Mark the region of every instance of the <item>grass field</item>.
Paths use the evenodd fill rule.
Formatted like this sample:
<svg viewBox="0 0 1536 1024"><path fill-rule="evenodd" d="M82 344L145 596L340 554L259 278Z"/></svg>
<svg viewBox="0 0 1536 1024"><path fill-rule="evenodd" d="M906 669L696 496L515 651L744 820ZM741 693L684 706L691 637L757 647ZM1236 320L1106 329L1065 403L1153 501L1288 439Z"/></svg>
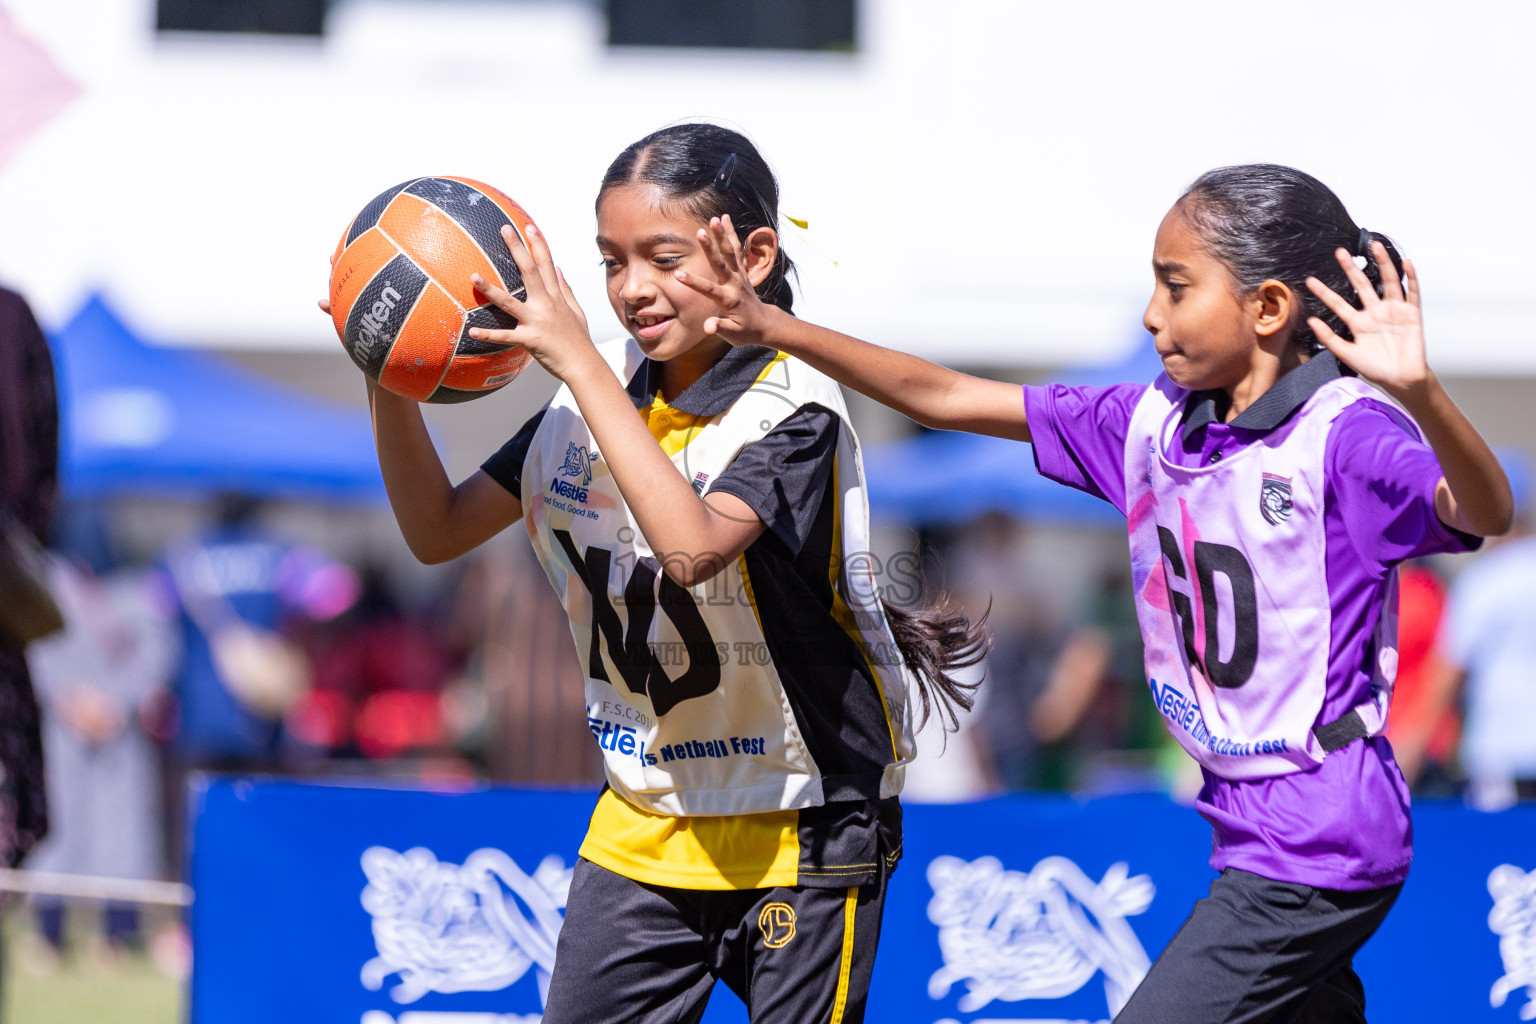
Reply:
<svg viewBox="0 0 1536 1024"><path fill-rule="evenodd" d="M31 916L25 907L13 904L6 908L4 926L3 1021L7 1024L183 1024L183 985L160 970L148 955L141 952L114 959L84 942L76 942L54 966L38 955L36 936L29 934ZM74 934L86 934L93 923L89 915L76 916Z"/></svg>

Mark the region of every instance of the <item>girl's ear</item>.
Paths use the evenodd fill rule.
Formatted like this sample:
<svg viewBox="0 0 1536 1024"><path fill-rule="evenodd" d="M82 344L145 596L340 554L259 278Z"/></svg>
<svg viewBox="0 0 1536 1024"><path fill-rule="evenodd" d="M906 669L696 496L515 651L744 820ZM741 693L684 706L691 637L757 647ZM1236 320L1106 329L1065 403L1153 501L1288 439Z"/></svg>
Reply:
<svg viewBox="0 0 1536 1024"><path fill-rule="evenodd" d="M768 227L760 227L750 232L744 242L742 248L743 268L751 284L755 287L761 284L767 278L775 263L779 247L779 240L776 231Z"/></svg>
<svg viewBox="0 0 1536 1024"><path fill-rule="evenodd" d="M1270 279L1263 282L1253 293L1253 309L1256 320L1254 330L1262 337L1272 337L1289 327L1298 308L1296 295L1289 286L1275 279Z"/></svg>

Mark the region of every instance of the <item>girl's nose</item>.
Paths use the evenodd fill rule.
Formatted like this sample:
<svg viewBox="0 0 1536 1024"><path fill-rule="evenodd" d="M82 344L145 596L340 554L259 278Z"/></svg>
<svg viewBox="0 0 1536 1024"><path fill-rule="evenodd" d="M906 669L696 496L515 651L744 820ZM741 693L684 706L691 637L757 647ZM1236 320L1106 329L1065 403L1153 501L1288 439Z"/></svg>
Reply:
<svg viewBox="0 0 1536 1024"><path fill-rule="evenodd" d="M1142 323L1145 329L1155 337L1163 326L1163 320L1161 312L1158 308L1156 296L1149 303L1144 311Z"/></svg>
<svg viewBox="0 0 1536 1024"><path fill-rule="evenodd" d="M632 305L638 305L651 296L653 292L650 286L649 276L639 269L630 269L625 273L620 292L621 297L626 302Z"/></svg>

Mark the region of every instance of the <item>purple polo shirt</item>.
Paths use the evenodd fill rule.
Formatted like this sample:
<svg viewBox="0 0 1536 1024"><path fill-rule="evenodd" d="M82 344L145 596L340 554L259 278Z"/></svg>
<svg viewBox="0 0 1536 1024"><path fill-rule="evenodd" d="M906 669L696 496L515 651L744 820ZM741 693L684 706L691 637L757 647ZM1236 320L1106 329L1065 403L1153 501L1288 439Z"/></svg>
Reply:
<svg viewBox="0 0 1536 1024"><path fill-rule="evenodd" d="M1434 553L1468 551L1480 542L1445 527L1434 512L1434 496L1442 471L1432 450L1418 439L1402 413L1385 401L1361 400L1340 413L1327 437L1324 465L1325 576L1332 608L1326 694L1319 724L1330 722L1366 699L1372 675L1366 652L1386 598L1390 569L1404 560ZM1212 867L1244 869L1271 879L1333 889L1362 890L1398 884L1406 878L1413 851L1408 789L1384 736L1347 744L1313 769L1268 779L1233 781L1206 770L1196 809L1214 826ZM1025 386L1024 399L1038 469L1044 476L1104 499L1125 514L1124 449L1132 414L1147 385L1131 384L1106 387ZM1337 376L1337 363L1324 354L1289 374L1230 424L1213 417L1210 396L1195 394L1187 404L1183 441L1167 454L1187 466L1209 464L1242 450L1284 422L1323 382Z"/></svg>

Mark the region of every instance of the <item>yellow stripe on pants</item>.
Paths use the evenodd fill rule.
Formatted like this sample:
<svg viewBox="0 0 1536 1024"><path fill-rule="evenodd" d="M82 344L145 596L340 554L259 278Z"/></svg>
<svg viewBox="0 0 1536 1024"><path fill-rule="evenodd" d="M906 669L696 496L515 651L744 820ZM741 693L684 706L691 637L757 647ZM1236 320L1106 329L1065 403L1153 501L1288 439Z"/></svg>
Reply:
<svg viewBox="0 0 1536 1024"><path fill-rule="evenodd" d="M842 1024L848 993L852 961L855 920L858 892L858 887L850 887L847 891L844 918L845 929L843 938L841 962L835 1001L830 1024Z"/></svg>

